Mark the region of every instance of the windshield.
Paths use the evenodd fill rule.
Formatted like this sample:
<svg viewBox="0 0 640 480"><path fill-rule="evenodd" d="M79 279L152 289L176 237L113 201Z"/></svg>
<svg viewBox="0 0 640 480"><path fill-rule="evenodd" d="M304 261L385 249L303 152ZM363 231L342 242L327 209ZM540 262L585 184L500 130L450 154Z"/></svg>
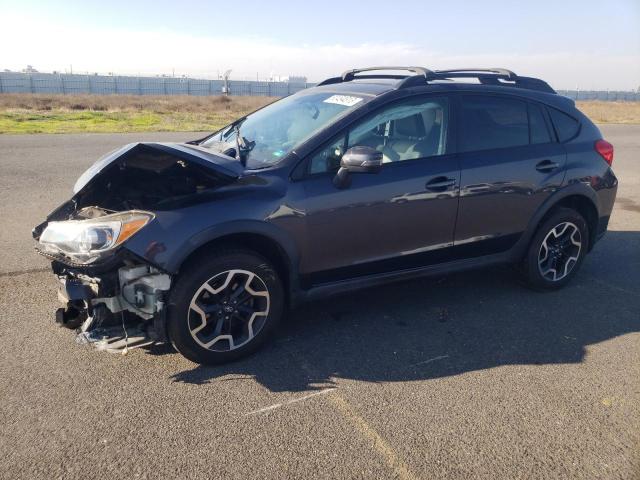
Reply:
<svg viewBox="0 0 640 480"><path fill-rule="evenodd" d="M354 95L341 95L329 93L318 93L314 94L298 94L287 97L249 115L241 121L224 128L200 145L224 154L237 157L236 131L240 131L240 149L247 168L263 168L276 163L284 156L319 130L365 102L365 97Z"/></svg>

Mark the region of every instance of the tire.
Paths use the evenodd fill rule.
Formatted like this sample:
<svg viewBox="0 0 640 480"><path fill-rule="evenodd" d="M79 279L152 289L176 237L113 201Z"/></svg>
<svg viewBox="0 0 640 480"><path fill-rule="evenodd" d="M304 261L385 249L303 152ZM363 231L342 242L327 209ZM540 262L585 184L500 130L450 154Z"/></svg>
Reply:
<svg viewBox="0 0 640 480"><path fill-rule="evenodd" d="M562 207L556 209L541 224L531 242L523 262L523 277L528 286L535 290L555 290L563 287L570 282L579 269L589 248L589 231L586 221L577 211Z"/></svg>
<svg viewBox="0 0 640 480"><path fill-rule="evenodd" d="M283 316L284 296L282 284L276 271L266 260L253 252L242 250L225 250L212 255L202 256L190 263L180 275L171 292L167 322L168 336L174 348L189 360L202 364L219 364L234 361L251 354L261 347L274 331Z"/></svg>

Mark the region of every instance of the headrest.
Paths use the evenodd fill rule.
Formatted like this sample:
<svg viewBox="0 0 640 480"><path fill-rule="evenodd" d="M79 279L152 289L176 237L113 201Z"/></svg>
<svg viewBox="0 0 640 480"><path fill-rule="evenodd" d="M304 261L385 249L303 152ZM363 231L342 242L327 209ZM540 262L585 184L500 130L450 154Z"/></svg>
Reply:
<svg viewBox="0 0 640 480"><path fill-rule="evenodd" d="M423 120L421 115L418 114L395 120L394 124L395 134L410 137L421 137L426 135L424 124Z"/></svg>

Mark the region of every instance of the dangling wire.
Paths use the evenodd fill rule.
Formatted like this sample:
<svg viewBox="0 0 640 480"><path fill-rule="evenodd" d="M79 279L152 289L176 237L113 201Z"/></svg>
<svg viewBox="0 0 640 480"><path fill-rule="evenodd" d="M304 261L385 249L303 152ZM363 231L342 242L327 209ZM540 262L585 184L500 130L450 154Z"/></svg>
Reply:
<svg viewBox="0 0 640 480"><path fill-rule="evenodd" d="M124 311L121 311L122 324L123 330L125 337L125 347L122 352L122 355L127 355L128 353L128 335L125 323Z"/></svg>

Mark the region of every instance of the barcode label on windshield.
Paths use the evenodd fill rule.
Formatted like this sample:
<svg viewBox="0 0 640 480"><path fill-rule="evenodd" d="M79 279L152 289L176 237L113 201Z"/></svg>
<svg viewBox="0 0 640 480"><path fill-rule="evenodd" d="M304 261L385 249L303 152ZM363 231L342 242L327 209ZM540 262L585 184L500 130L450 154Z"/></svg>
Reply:
<svg viewBox="0 0 640 480"><path fill-rule="evenodd" d="M362 101L362 98L353 96L341 95L334 95L324 100L324 103L329 103L341 105L350 107Z"/></svg>

